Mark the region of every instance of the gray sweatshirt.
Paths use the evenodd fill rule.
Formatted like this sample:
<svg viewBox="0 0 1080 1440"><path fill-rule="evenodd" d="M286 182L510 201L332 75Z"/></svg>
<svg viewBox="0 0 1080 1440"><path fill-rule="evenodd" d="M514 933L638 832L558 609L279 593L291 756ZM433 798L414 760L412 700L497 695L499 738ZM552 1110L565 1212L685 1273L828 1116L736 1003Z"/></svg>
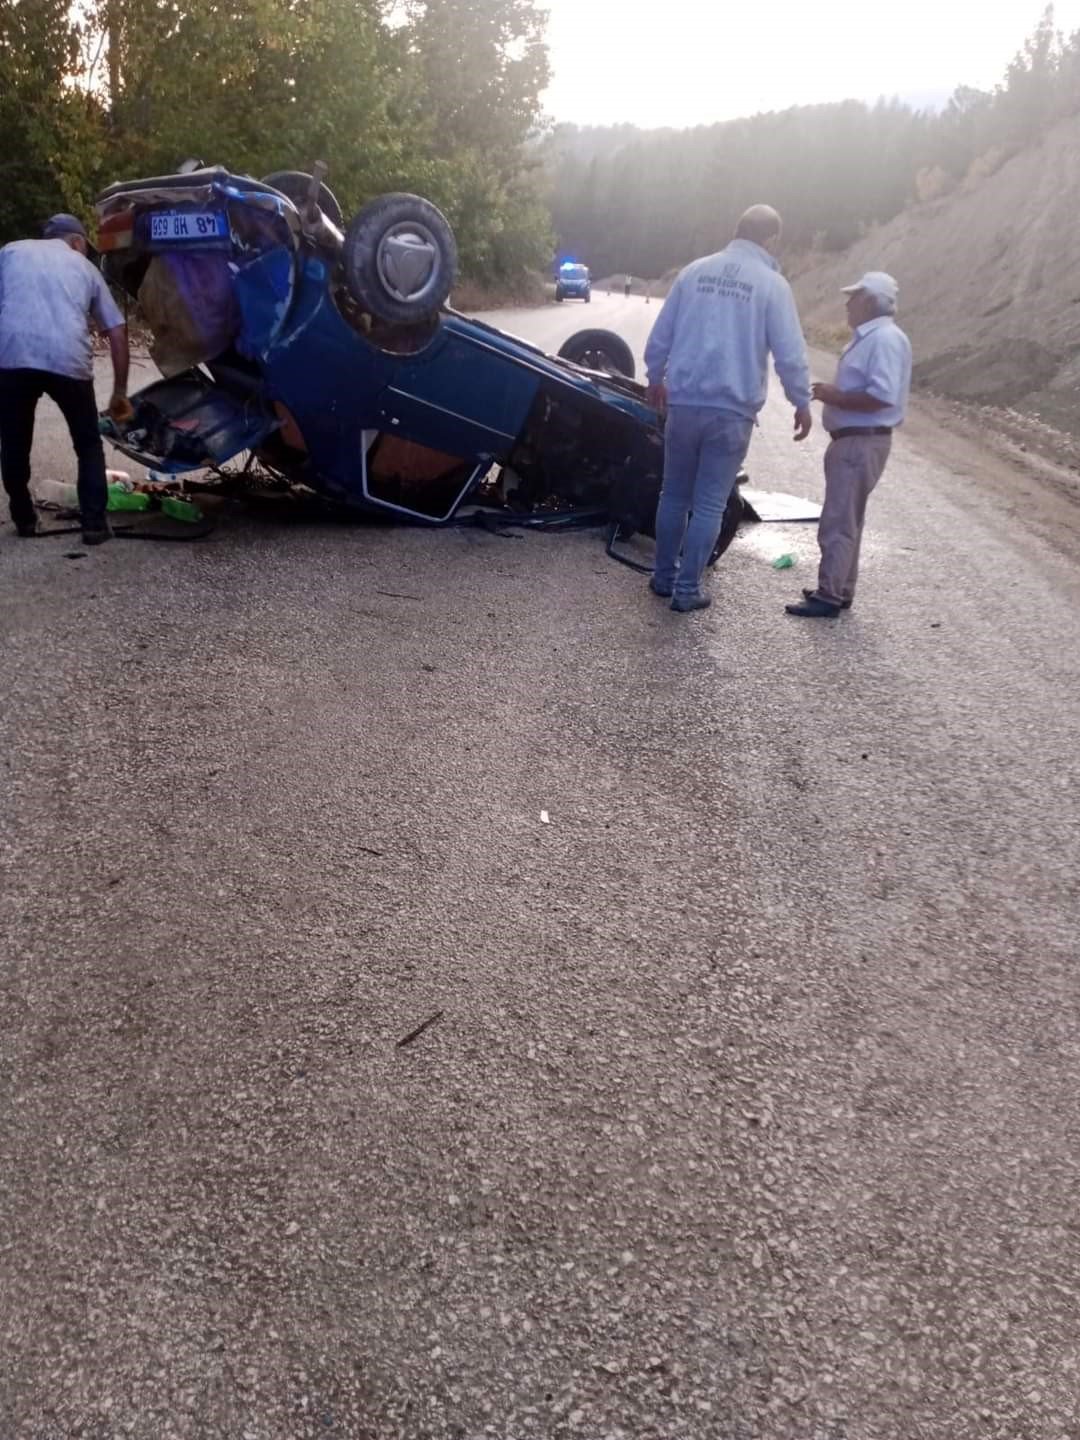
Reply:
<svg viewBox="0 0 1080 1440"><path fill-rule="evenodd" d="M722 252L693 261L679 275L655 323L644 354L649 383L666 383L669 403L713 407L754 419L766 400L768 378L768 356L771 352L788 401L797 409L810 405L810 377L805 343L792 290L767 251L752 241L737 238Z"/></svg>

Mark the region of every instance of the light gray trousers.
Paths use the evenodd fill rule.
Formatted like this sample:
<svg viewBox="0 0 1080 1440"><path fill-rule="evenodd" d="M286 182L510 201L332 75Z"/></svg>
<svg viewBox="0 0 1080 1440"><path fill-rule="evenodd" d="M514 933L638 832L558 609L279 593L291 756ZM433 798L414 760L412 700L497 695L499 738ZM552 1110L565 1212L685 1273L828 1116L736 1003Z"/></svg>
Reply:
<svg viewBox="0 0 1080 1440"><path fill-rule="evenodd" d="M867 434L834 439L828 446L825 457L826 494L817 532L821 554L817 593L821 599L837 605L852 601L858 574L859 556L867 502L885 468L891 449L892 436Z"/></svg>

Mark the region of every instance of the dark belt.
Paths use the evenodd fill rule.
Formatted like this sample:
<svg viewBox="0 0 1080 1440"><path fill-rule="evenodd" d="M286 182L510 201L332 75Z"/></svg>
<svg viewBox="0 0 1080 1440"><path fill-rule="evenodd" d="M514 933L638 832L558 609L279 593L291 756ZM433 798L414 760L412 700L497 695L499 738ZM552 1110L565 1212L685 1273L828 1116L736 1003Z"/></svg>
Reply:
<svg viewBox="0 0 1080 1440"><path fill-rule="evenodd" d="M862 427L842 428L829 433L832 440L860 436L879 436L892 434L892 427L880 426L876 427Z"/></svg>

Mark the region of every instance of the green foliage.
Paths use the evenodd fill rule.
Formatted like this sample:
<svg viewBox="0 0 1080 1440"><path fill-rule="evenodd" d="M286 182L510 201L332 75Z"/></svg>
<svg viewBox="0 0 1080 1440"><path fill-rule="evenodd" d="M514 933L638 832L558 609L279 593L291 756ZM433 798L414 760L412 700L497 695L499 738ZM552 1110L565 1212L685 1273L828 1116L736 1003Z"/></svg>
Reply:
<svg viewBox="0 0 1080 1440"><path fill-rule="evenodd" d="M864 225L890 217L905 203L912 183L906 156L917 151L928 121L897 104L864 105L848 101L840 105L809 107L687 131L619 132L619 143L609 148L607 132L556 131L545 150L552 178L554 219L562 246L570 253L583 255L599 275L624 272L654 276L725 244L741 211L758 200L777 204L784 213L788 243L804 248L818 235L828 248L842 248L855 239Z"/></svg>
<svg viewBox="0 0 1080 1440"><path fill-rule="evenodd" d="M96 0L80 30L66 0L0 0L0 112L6 134L21 115L20 153L0 201L0 240L35 231L43 216L61 205L86 213L95 188L121 177L170 172L189 157L259 176L280 169L306 169L318 158L329 162L331 184L349 213L378 192L413 189L443 204L458 233L464 269L506 277L550 253L550 229L535 178L525 168L521 141L536 122L548 65L535 0L412 0L392 18L387 0Z"/></svg>
<svg viewBox="0 0 1080 1440"><path fill-rule="evenodd" d="M555 242L537 168L523 163L523 146L539 118L539 97L550 76L543 36L543 17L532 0L406 0L401 94L416 135L415 153L434 160L423 172L427 194L445 209L455 227L464 266L474 274L506 280L522 269L548 266Z"/></svg>
<svg viewBox="0 0 1080 1440"><path fill-rule="evenodd" d="M458 144L512 163L516 151L537 122L539 96L551 77L543 34L544 17L532 0L405 0L407 49L411 78L422 101L433 145L451 153Z"/></svg>
<svg viewBox="0 0 1080 1440"><path fill-rule="evenodd" d="M978 181L1057 119L1080 110L1080 34L1064 40L1048 9L992 93L960 88L942 115L918 114L899 104L814 106L682 132L560 127L541 140L536 133L549 69L539 0L82 0L0 0L0 241L37 231L43 218L58 208L89 216L94 192L113 179L171 171L191 156L258 176L324 159L347 214L381 190L414 189L443 207L457 230L465 273L506 282L527 267L545 268L555 252L552 216L561 246L588 260L596 272L658 275L725 242L741 209L764 199L781 207L792 247L842 247L910 202Z"/></svg>
<svg viewBox="0 0 1080 1440"><path fill-rule="evenodd" d="M316 158L327 158L344 189L360 183L393 147L388 142L386 85L392 46L384 32L376 0L231 0L227 6L204 0L165 4L153 0L108 0L101 19L113 15L120 58L111 108L113 165L127 174L168 172L189 155L256 175L280 168L305 168Z"/></svg>
<svg viewBox="0 0 1080 1440"><path fill-rule="evenodd" d="M80 32L71 19L68 0L0 0L0 154L0 238L37 233L44 218L61 209L87 214L101 153L102 117L99 105L65 84L80 60Z"/></svg>

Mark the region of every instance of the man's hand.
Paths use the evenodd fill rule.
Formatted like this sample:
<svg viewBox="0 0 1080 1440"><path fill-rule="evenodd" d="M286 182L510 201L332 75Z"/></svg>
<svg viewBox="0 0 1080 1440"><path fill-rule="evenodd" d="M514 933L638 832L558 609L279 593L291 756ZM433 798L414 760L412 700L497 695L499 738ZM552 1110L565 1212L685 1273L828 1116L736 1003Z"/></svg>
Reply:
<svg viewBox="0 0 1080 1440"><path fill-rule="evenodd" d="M666 386L662 383L648 384L646 392L646 402L661 414L666 414L667 404L667 393Z"/></svg>
<svg viewBox="0 0 1080 1440"><path fill-rule="evenodd" d="M837 385L815 382L812 386L813 398L827 405L861 413L870 414L889 408L893 402L876 396L865 391L842 390Z"/></svg>
<svg viewBox="0 0 1080 1440"><path fill-rule="evenodd" d="M108 414L118 428L123 428L133 420L135 415L134 408L126 395L118 391L114 391L108 406Z"/></svg>
<svg viewBox="0 0 1080 1440"><path fill-rule="evenodd" d="M812 414L808 405L797 409L794 416L794 441L800 442L806 439L811 432L813 425Z"/></svg>
<svg viewBox="0 0 1080 1440"><path fill-rule="evenodd" d="M106 331L110 347L113 372L113 390L108 409L108 414L117 428L122 428L134 418L134 410L127 396L129 369L129 348L126 325L121 325Z"/></svg>

